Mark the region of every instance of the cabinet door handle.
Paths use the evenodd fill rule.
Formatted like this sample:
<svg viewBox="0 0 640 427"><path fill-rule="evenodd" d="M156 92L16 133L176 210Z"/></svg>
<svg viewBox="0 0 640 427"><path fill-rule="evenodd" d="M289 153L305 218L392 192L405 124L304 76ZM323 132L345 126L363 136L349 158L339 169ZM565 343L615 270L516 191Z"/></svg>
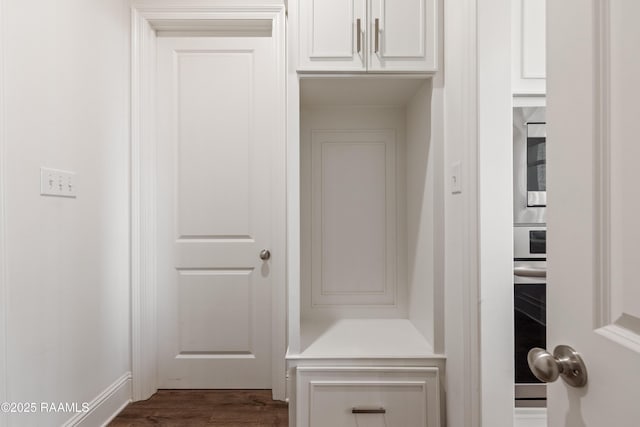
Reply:
<svg viewBox="0 0 640 427"><path fill-rule="evenodd" d="M355 407L353 408L352 409L352 413L355 414L384 414L386 413L386 409L382 408L361 408Z"/></svg>
<svg viewBox="0 0 640 427"><path fill-rule="evenodd" d="M357 53L360 53L361 51L361 20L359 17L356 21L357 42Z"/></svg>
<svg viewBox="0 0 640 427"><path fill-rule="evenodd" d="M376 18L375 21L375 46L374 53L378 53L379 49L379 18Z"/></svg>

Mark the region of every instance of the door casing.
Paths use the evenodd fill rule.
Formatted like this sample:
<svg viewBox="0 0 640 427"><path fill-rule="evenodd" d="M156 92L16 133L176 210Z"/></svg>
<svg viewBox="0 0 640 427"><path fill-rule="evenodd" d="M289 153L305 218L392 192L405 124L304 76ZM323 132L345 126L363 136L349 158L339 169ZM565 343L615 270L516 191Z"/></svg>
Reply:
<svg viewBox="0 0 640 427"><path fill-rule="evenodd" d="M7 275L6 220L5 206L6 182L5 173L7 168L5 161L6 143L5 132L6 128L5 111L5 72L4 67L5 45L5 4L4 0L0 0L0 302L0 381L2 385L0 388L0 401L5 402L8 394L7 385L7 342L8 284ZM4 426L5 422L4 418L0 418L0 426Z"/></svg>
<svg viewBox="0 0 640 427"><path fill-rule="evenodd" d="M258 22L270 21L272 26L272 37L275 47L278 72L278 116L280 138L285 141L285 8L283 4L250 4L231 1L218 2L214 4L201 2L185 4L178 0L161 4L137 3L132 4L131 26L131 79L131 297L132 397L134 401L147 399L157 391L156 268L156 177L155 96L156 85L155 72L156 30L169 30L187 33L215 31L215 23L221 20L232 20L239 25L254 25ZM286 392L285 363L286 341L286 267L272 269L273 284L272 295L272 398L284 401ZM286 219L282 218L274 227L274 244L282 254L286 245ZM278 171L274 180L284 186L286 177L285 171ZM287 200L278 200L273 202L285 204ZM263 26L258 25L256 31L263 31ZM212 28L206 27L209 21Z"/></svg>

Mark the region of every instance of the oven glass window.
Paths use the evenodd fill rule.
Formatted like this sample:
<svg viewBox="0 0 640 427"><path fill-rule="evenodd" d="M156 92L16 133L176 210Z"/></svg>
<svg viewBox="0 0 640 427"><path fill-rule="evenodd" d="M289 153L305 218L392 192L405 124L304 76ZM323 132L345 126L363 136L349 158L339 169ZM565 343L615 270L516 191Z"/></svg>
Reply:
<svg viewBox="0 0 640 427"><path fill-rule="evenodd" d="M532 231L529 231L529 245L531 254L546 254L546 230L536 230Z"/></svg>
<svg viewBox="0 0 640 427"><path fill-rule="evenodd" d="M546 137L541 137L527 136L527 191L546 191L546 154L545 150L546 142Z"/></svg>
<svg viewBox="0 0 640 427"><path fill-rule="evenodd" d="M527 362L527 355L529 350L535 347L546 348L546 284L514 284L514 307L515 353L515 383L540 383L530 371Z"/></svg>

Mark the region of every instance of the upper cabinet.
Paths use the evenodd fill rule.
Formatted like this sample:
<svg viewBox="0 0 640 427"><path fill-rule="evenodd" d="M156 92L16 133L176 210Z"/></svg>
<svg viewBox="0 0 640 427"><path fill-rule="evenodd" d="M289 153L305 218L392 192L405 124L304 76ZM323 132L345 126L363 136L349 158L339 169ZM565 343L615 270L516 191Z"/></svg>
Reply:
<svg viewBox="0 0 640 427"><path fill-rule="evenodd" d="M366 13L366 0L301 0L299 4L300 11L299 28L299 69L313 71L363 71L366 67L366 51L365 29L367 24Z"/></svg>
<svg viewBox="0 0 640 427"><path fill-rule="evenodd" d="M391 72L428 73L437 71L437 0L299 0L299 71L320 72Z"/></svg>
<svg viewBox="0 0 640 427"><path fill-rule="evenodd" d="M546 52L545 45L546 39L545 8L546 0L512 0L512 35L513 39L512 66L512 89L514 95L544 95L546 90L545 86L546 68Z"/></svg>
<svg viewBox="0 0 640 427"><path fill-rule="evenodd" d="M394 71L425 72L436 71L437 66L436 55L436 7L434 0L370 0L369 6L369 42L368 71Z"/></svg>

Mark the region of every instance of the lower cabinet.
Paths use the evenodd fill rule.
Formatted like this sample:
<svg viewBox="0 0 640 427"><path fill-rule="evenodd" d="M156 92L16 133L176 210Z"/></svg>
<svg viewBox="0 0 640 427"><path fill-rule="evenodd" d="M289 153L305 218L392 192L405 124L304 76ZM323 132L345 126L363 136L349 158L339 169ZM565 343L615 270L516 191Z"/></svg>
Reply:
<svg viewBox="0 0 640 427"><path fill-rule="evenodd" d="M378 427L440 427L440 408L438 367L328 367L298 367L296 377L297 402L296 407L297 427Z"/></svg>

